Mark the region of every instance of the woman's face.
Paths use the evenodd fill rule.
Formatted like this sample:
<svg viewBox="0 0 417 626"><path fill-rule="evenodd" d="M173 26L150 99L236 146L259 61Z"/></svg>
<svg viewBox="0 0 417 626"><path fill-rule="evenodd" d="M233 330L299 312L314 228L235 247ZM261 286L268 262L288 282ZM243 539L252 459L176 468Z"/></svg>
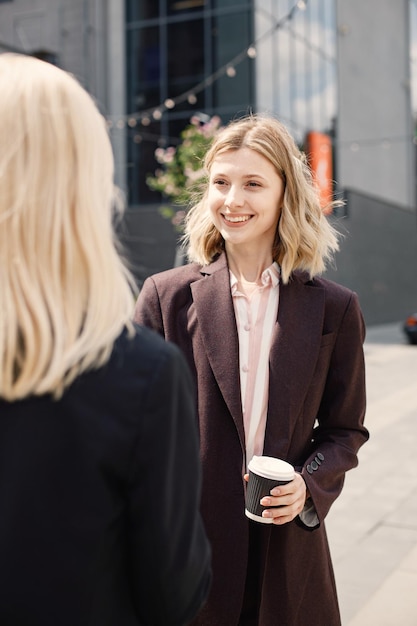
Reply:
<svg viewBox="0 0 417 626"><path fill-rule="evenodd" d="M255 249L271 251L281 210L284 192L284 183L269 160L250 148L242 148L237 150L230 150L219 155L213 160L210 171L208 195L208 204L213 222L225 240L227 246L249 246L251 250Z"/></svg>

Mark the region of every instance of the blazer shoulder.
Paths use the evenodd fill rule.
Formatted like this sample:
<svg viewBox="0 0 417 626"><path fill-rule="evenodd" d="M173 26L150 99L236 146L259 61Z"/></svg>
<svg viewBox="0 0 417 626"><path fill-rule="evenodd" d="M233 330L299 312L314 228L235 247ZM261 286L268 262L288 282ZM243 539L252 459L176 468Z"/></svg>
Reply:
<svg viewBox="0 0 417 626"><path fill-rule="evenodd" d="M134 333L130 334L125 330L116 341L113 350L109 363L110 368L122 369L126 374L130 372L134 374L144 370L152 370L159 364L165 361L172 362L177 365L182 358L180 351L175 344L168 342L155 331L147 327L134 323Z"/></svg>
<svg viewBox="0 0 417 626"><path fill-rule="evenodd" d="M333 294L337 297L338 296L341 298L350 298L355 292L351 289L345 286L328 279L321 277L315 277L312 282L325 289L328 294Z"/></svg>
<svg viewBox="0 0 417 626"><path fill-rule="evenodd" d="M159 288L165 285L178 286L191 283L202 277L201 266L195 263L191 263L183 266L172 268L152 275L144 281L146 282L150 280Z"/></svg>
<svg viewBox="0 0 417 626"><path fill-rule="evenodd" d="M356 292L345 286L325 278L321 276L317 276L311 279L303 272L294 273L295 280L303 283L303 286L312 289L318 289L322 291L324 295L325 314L326 318L335 316L339 319L342 319L348 310L352 312L354 316L360 319L363 317L358 296Z"/></svg>
<svg viewBox="0 0 417 626"><path fill-rule="evenodd" d="M294 277L298 280L300 280L310 287L320 288L324 290L327 298L331 298L342 301L350 300L354 295L356 298L356 293L349 288L334 281L325 278L321 276L315 276L311 280L305 272L295 272Z"/></svg>
<svg viewBox="0 0 417 626"><path fill-rule="evenodd" d="M365 322L357 293L347 287L333 281L320 277L313 280L314 284L321 287L324 291L325 295L325 321L334 320L339 326L343 323L345 328L356 328L360 329L359 334L364 341L365 331Z"/></svg>

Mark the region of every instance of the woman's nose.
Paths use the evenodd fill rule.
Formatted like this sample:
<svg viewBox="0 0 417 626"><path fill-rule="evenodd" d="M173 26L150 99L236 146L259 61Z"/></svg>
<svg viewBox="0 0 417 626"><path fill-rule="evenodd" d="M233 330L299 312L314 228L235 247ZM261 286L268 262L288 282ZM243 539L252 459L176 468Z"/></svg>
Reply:
<svg viewBox="0 0 417 626"><path fill-rule="evenodd" d="M235 186L231 186L226 197L225 202L226 207L234 208L242 206L244 202L243 198L243 194L241 190L237 189Z"/></svg>

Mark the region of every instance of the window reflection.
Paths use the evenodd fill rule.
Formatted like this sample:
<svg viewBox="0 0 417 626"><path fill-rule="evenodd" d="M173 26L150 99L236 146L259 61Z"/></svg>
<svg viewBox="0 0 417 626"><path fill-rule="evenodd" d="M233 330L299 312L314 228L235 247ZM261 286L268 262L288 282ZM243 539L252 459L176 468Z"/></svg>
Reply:
<svg viewBox="0 0 417 626"><path fill-rule="evenodd" d="M168 14L176 14L182 11L190 11L202 9L207 4L206 0L173 0L168 3Z"/></svg>
<svg viewBox="0 0 417 626"><path fill-rule="evenodd" d="M201 44L204 40L204 26L203 19L194 19L181 22L177 22L170 25L167 30L167 95L174 97L186 91L204 79L204 48Z"/></svg>
<svg viewBox="0 0 417 626"><path fill-rule="evenodd" d="M157 166L152 154L161 142L167 145L176 141L194 112L201 111L209 115L218 115L224 123L250 111L271 113L282 119L301 145L311 130L333 136L337 107L335 0L312 0L298 3L296 11L293 0L142 0L126 0L127 26L127 113L145 112L150 121L147 128L136 128L129 132L129 203L159 202L158 195L136 180L138 171L143 172L142 179ZM152 115L161 104L186 94L158 119ZM235 66L231 62L243 52L243 56ZM202 84L202 89L193 94L193 88ZM250 46L253 54L244 55ZM227 72L215 73L226 66ZM291 14L291 19L282 19Z"/></svg>
<svg viewBox="0 0 417 626"><path fill-rule="evenodd" d="M188 124L193 113L200 110L209 115L218 114L225 123L236 115L236 111L245 112L254 106L253 60L248 59L241 63L231 76L227 75L207 83L202 90L194 94L192 90L252 43L253 35L253 13L252 4L246 0L234 0L218 3L208 0L162 0L150 3L127 0L127 105L129 114L146 111L146 119L152 120L145 129L140 120L138 126L128 131L128 199L130 204L156 202L160 200L157 193L149 190L144 179L158 167L153 154L158 145L170 145L177 141L181 132ZM155 122L155 109L164 102L174 99L189 91L188 95Z"/></svg>

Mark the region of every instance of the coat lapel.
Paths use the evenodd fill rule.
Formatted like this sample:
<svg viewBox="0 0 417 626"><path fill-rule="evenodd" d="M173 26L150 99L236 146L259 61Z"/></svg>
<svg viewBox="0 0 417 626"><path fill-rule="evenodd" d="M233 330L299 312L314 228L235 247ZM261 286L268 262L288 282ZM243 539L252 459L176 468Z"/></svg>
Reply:
<svg viewBox="0 0 417 626"><path fill-rule="evenodd" d="M280 296L277 321L272 342L270 357L270 377L268 417L265 436L264 454L277 455L277 445L284 458L290 445L293 430L304 401L313 374L321 343L324 312L325 295L323 289L313 285L305 273L295 273L288 285L280 285Z"/></svg>
<svg viewBox="0 0 417 626"><path fill-rule="evenodd" d="M225 254L222 254L215 262L202 269L203 278L191 284L191 288L205 351L220 390L236 425L243 449L245 444L240 388L239 367L239 352L238 337L230 288L230 278Z"/></svg>
<svg viewBox="0 0 417 626"><path fill-rule="evenodd" d="M290 445L292 434L313 374L321 343L324 314L325 295L324 290L310 282L306 273L296 273L289 284L280 286L280 296L277 321L275 327L270 355L270 376L268 417L265 436L264 454L277 455L277 450L285 457ZM240 390L238 337L230 288L230 280L226 257L223 253L214 263L202 269L203 278L191 284L191 288L205 351L217 383L237 428L243 451L245 447L245 440Z"/></svg>

